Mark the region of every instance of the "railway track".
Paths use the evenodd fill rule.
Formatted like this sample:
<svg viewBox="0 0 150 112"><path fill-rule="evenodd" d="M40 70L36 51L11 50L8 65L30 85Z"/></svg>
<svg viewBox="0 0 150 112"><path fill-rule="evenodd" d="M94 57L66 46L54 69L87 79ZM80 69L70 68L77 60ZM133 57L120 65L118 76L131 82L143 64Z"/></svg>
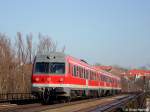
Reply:
<svg viewBox="0 0 150 112"><path fill-rule="evenodd" d="M66 112L75 111L73 112L82 111L88 111L94 108L99 105L106 104L110 103L116 100L123 99L129 97L129 95L120 95L116 96L111 96L99 98L89 99L77 101L75 101L67 103L63 103L48 105L42 105L38 103L36 104L19 105L13 105L5 106L6 108L3 107L3 109L0 105L0 112L59 112L57 111L62 112Z"/></svg>
<svg viewBox="0 0 150 112"><path fill-rule="evenodd" d="M116 112L116 111L113 111L117 109L117 111L118 112L122 112L122 106L123 106L128 102L131 100L135 99L140 95L145 94L143 93L133 93L131 94L123 94L112 96L102 97L100 98L86 99L78 101L73 101L68 103L64 103L54 102L54 104L48 105L43 105L39 103L27 104L21 105L6 103L0 103L0 112L59 112L94 112Z"/></svg>

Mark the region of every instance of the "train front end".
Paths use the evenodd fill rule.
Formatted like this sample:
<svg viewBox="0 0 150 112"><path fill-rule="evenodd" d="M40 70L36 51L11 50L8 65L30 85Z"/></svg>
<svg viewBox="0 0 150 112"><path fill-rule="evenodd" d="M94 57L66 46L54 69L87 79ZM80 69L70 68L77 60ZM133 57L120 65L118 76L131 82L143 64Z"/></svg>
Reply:
<svg viewBox="0 0 150 112"><path fill-rule="evenodd" d="M37 55L35 59L34 64L32 78L32 94L37 97L43 100L45 102L43 103L48 103L48 102L61 96L63 96L67 95L67 88L64 88L65 79L66 69L66 63L65 54L56 52L52 52L52 53L41 55Z"/></svg>

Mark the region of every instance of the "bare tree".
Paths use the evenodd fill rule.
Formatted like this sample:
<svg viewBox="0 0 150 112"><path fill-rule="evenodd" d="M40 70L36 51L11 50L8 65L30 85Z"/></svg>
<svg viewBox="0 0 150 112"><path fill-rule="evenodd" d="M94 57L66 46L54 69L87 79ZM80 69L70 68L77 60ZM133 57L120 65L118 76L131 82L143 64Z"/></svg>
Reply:
<svg viewBox="0 0 150 112"><path fill-rule="evenodd" d="M10 81L12 73L11 75L11 70L13 69L11 69L13 65L12 62L13 64L13 55L11 47L11 43L9 38L7 38L7 36L3 34L0 34L0 87L1 85L0 90L2 92L8 92L9 90L9 86L11 85L11 81Z"/></svg>
<svg viewBox="0 0 150 112"><path fill-rule="evenodd" d="M39 33L39 41L37 47L37 53L41 53L41 54L49 52L55 52L57 47L57 43L52 40L49 36L44 36Z"/></svg>
<svg viewBox="0 0 150 112"><path fill-rule="evenodd" d="M32 64L34 57L37 52L44 53L51 52L55 52L57 47L57 43L52 40L49 36L44 36L40 34L39 35L38 41L37 45L34 45L33 42L33 36L31 33L27 35L23 39L23 36L21 32L18 32L17 35L14 45L11 45L11 39L5 35L0 33L0 93L15 92L30 92L31 90L31 80L32 68Z"/></svg>
<svg viewBox="0 0 150 112"><path fill-rule="evenodd" d="M27 49L28 59L29 63L32 63L32 34L30 32L30 34L26 36L27 45Z"/></svg>

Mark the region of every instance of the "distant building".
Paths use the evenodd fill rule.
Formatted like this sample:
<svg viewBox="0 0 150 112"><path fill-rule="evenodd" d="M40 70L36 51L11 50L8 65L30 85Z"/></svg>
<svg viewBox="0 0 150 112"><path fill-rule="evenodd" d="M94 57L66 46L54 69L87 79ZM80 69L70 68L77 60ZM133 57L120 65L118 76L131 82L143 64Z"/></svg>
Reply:
<svg viewBox="0 0 150 112"><path fill-rule="evenodd" d="M150 78L150 70L145 70L133 69L134 70L129 70L126 74L130 76L134 76L137 77L140 76L138 77L145 76L149 76Z"/></svg>

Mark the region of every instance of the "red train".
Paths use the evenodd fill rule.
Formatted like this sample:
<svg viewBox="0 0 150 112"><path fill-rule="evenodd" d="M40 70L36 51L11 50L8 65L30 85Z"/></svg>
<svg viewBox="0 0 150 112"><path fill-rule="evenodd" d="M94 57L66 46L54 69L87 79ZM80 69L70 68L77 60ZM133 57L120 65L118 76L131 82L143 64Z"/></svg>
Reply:
<svg viewBox="0 0 150 112"><path fill-rule="evenodd" d="M69 100L72 98L81 97L97 97L105 95L117 94L121 91L120 78L110 73L99 70L85 62L85 61L77 59L71 56L58 52L50 52L52 53L41 55L37 55L35 59L34 64L32 78L32 92L35 96L40 98L46 103L53 99L62 98Z"/></svg>

